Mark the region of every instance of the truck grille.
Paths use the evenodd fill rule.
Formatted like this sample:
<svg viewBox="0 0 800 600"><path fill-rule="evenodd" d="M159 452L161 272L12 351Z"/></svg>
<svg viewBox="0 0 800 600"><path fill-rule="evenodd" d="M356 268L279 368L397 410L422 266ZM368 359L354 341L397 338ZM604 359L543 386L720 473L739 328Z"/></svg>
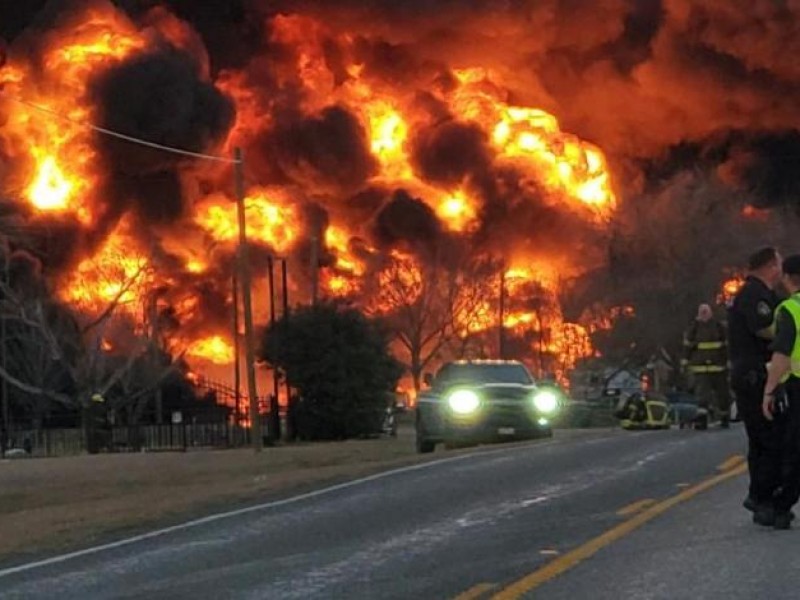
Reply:
<svg viewBox="0 0 800 600"><path fill-rule="evenodd" d="M502 427L521 427L530 425L532 420L529 408L526 403L522 402L494 401L488 401L486 408L486 421L493 426Z"/></svg>

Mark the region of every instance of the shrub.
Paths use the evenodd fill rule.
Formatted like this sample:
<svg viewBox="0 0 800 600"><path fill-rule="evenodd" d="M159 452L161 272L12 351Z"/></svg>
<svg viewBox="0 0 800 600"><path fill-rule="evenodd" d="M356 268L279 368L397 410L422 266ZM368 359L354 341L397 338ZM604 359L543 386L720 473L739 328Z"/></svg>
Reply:
<svg viewBox="0 0 800 600"><path fill-rule="evenodd" d="M265 332L261 354L263 359L282 370L300 398L293 409L298 436L307 439L343 439L372 434L377 431L388 399L402 373L402 367L389 353L389 337L379 321L369 319L357 310L334 303L323 303L313 307L305 307L280 320Z"/></svg>

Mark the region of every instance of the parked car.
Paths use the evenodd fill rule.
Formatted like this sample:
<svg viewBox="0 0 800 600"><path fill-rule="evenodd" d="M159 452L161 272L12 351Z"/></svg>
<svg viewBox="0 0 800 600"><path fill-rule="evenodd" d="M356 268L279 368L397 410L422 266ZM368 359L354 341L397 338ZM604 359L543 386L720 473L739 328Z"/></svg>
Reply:
<svg viewBox="0 0 800 600"><path fill-rule="evenodd" d="M693 427L697 429L707 429L709 416L708 411L699 407L698 400L693 394L683 391L672 391L665 394L669 405L672 422L676 424L681 428Z"/></svg>
<svg viewBox="0 0 800 600"><path fill-rule="evenodd" d="M527 439L552 435L551 420L560 409L563 401L557 390L550 387L540 388L526 367L519 361L458 361L445 364L435 376L425 375L428 388L418 395L416 417L416 446L419 453L432 452L438 443L454 444L477 443L505 440Z"/></svg>

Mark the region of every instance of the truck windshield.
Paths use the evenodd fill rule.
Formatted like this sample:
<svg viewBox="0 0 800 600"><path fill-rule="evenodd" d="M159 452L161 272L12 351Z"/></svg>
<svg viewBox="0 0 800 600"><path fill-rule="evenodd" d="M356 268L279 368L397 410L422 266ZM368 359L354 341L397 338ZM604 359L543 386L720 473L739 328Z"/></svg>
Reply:
<svg viewBox="0 0 800 600"><path fill-rule="evenodd" d="M489 384L506 384L529 385L533 383L532 377L524 366L519 364L447 364L437 374L435 382L437 387L446 387L458 383Z"/></svg>

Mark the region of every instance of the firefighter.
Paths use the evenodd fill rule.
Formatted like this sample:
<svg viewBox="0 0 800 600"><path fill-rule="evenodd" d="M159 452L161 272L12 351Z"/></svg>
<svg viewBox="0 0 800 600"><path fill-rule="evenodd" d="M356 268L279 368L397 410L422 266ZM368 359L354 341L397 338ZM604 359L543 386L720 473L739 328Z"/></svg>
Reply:
<svg viewBox="0 0 800 600"><path fill-rule="evenodd" d="M777 529L789 529L793 516L791 509L800 497L800 255L792 255L783 262L783 282L791 296L779 305L775 317L775 336L772 346L773 353L767 369L768 373L763 396L762 409L765 419L774 424L781 443L781 465L778 486L771 506L764 507L755 514L754 519L757 523L768 526L772 525ZM783 401L777 402L778 396Z"/></svg>
<svg viewBox="0 0 800 600"><path fill-rule="evenodd" d="M682 364L692 376L695 395L697 396L699 408L708 411L713 409L715 417L719 419L721 427L729 428L729 419L730 397L728 378L728 357L725 327L714 318L711 307L707 304L700 304L696 318L684 334L683 342L685 353Z"/></svg>
<svg viewBox="0 0 800 600"><path fill-rule="evenodd" d="M735 394L738 412L744 423L748 441L748 463L750 478L748 495L743 504L746 509L754 512L761 506L771 503L780 465L780 448L771 422L766 419L762 411L762 403L766 378L766 363L771 359L770 344L774 335L773 320L774 311L778 304L778 298L774 290L781 277L780 255L775 248L768 247L755 252L749 259L749 273L743 286L730 303L728 310L728 335L732 388Z"/></svg>
<svg viewBox="0 0 800 600"><path fill-rule="evenodd" d="M614 416L620 420L620 424L623 429L668 429L670 425L669 406L665 398L648 390L645 378L642 383L642 391L621 396L615 408Z"/></svg>

